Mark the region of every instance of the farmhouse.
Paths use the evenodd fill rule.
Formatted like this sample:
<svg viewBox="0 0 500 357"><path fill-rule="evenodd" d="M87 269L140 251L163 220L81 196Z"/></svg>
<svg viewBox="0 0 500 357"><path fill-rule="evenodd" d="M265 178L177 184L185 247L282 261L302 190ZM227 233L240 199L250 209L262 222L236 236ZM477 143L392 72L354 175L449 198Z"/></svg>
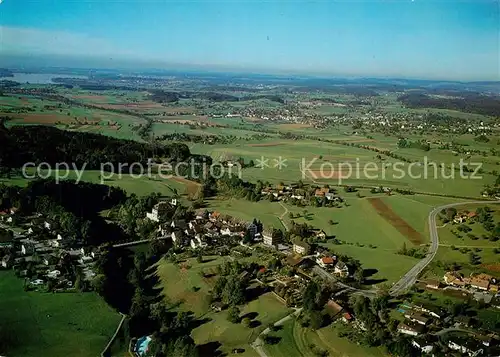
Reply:
<svg viewBox="0 0 500 357"><path fill-rule="evenodd" d="M327 236L325 231L320 229L312 229L311 232L315 237L321 239L325 239L326 237Z"/></svg>
<svg viewBox="0 0 500 357"><path fill-rule="evenodd" d="M344 310L342 306L335 301L330 299L326 304L325 307L325 309L330 317L333 317L337 315L343 311Z"/></svg>
<svg viewBox="0 0 500 357"><path fill-rule="evenodd" d="M487 274L481 273L482 274L475 275L471 275L470 282L470 286L473 288L480 290L487 291L489 288L491 282L495 282L496 281L493 276Z"/></svg>
<svg viewBox="0 0 500 357"><path fill-rule="evenodd" d="M441 282L437 280L428 280L424 282L426 287L426 288L431 289L437 290L441 288Z"/></svg>

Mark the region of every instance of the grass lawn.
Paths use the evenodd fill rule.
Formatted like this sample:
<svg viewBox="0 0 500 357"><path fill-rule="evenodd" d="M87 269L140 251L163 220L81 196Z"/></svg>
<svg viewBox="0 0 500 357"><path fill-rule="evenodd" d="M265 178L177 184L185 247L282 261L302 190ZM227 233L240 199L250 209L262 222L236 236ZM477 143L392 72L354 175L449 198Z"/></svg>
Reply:
<svg viewBox="0 0 500 357"><path fill-rule="evenodd" d="M385 355L381 349L359 346L346 339L338 337L335 326L331 325L323 328L317 331L312 331L306 328L301 327L299 323L294 320L289 320L283 325L281 330L270 334L281 338L280 342L274 345L267 345L265 349L268 355L274 357L308 357L313 355L312 345L323 350L328 351L330 357L380 357Z"/></svg>
<svg viewBox="0 0 500 357"><path fill-rule="evenodd" d="M212 312L207 301L207 297L216 277L204 278L199 274L202 270L206 273L216 273L216 267L229 258L213 257L205 257L205 263L199 263L194 259L190 259L179 266L162 260L157 266L157 270L166 299L171 303L177 303L180 310L187 311L193 311L197 317L207 319L207 322L193 330L192 336L197 344L205 344L211 342L217 342L222 345L220 349L229 354L233 348L245 348L245 353L241 356L257 356L250 345L262 330L266 328L268 324L276 321L289 314L290 310L271 293L264 294L240 307L242 315L253 313L257 326L252 328L245 326L241 323L233 324L227 320L227 311L217 312ZM200 288L196 292L193 287Z"/></svg>
<svg viewBox="0 0 500 357"><path fill-rule="evenodd" d="M278 217L282 215L285 211L285 210L279 203L266 201L252 202L242 199L230 199L218 198L216 199L210 199L206 201L209 209L218 211L225 214L238 218L245 221L250 222L255 218L261 221L265 229L272 228L285 229Z"/></svg>
<svg viewBox="0 0 500 357"><path fill-rule="evenodd" d="M379 248L372 249L367 247L360 247L348 245L340 245L326 244L326 246L335 252L347 255L359 260L361 263L363 268L373 274L367 277L368 282L390 284L398 280L416 264L418 260L414 258L397 254L393 251L389 251Z"/></svg>
<svg viewBox="0 0 500 357"><path fill-rule="evenodd" d="M57 294L33 292L24 292L23 287L23 280L16 278L12 272L1 271L0 276L0 332L2 342L7 344L8 349L0 352L13 357L48 357L61 356L86 357L99 355L113 334L120 320L120 315L115 312L99 297L93 293L61 293Z"/></svg>
<svg viewBox="0 0 500 357"><path fill-rule="evenodd" d="M394 251L399 249L404 243L411 244L406 237L396 230L393 226L377 213L368 200L354 197L346 200L349 206L340 208L314 207L299 207L287 205L288 210L296 215L300 214L301 218L293 218L298 223L306 223L315 227L323 229L329 235L334 235L339 240L355 244L367 245L372 244L380 248ZM331 220L339 224L330 225L327 221ZM307 210L307 215L303 215L303 210ZM361 217L364 224L359 224ZM286 220L290 221L290 217L286 216Z"/></svg>

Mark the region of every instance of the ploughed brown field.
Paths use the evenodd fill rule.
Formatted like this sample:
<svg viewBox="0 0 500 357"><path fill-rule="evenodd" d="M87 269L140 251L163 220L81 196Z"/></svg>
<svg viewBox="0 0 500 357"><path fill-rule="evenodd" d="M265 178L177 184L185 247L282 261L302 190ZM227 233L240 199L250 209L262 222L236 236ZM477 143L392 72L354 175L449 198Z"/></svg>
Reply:
<svg viewBox="0 0 500 357"><path fill-rule="evenodd" d="M380 216L386 220L402 234L408 238L414 245L419 245L425 242L421 234L418 232L405 221L400 217L388 206L379 198L369 198L368 200L375 209Z"/></svg>

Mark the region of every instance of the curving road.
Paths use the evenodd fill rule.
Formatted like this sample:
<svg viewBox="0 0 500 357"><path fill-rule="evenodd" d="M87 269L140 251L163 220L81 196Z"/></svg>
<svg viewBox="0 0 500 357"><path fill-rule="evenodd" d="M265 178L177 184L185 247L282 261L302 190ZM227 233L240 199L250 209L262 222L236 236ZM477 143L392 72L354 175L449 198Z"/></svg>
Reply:
<svg viewBox="0 0 500 357"><path fill-rule="evenodd" d="M392 287L389 292L391 295L395 296L406 292L416 281L419 274L428 266L435 256L438 250L439 244L439 240L436 222L437 215L441 210L452 207L468 204L483 204L500 203L497 201L469 201L465 202L453 203L434 208L429 214L428 221L431 243L429 250L425 258L421 260L397 282Z"/></svg>
<svg viewBox="0 0 500 357"><path fill-rule="evenodd" d="M251 345L252 348L258 353L260 357L268 357L263 347L264 343L261 337L267 334L271 331L269 327L268 327L259 334L257 338ZM276 322L275 321L274 326L279 326L283 324L287 321L294 317L298 316L302 310L302 308L296 308L295 311Z"/></svg>

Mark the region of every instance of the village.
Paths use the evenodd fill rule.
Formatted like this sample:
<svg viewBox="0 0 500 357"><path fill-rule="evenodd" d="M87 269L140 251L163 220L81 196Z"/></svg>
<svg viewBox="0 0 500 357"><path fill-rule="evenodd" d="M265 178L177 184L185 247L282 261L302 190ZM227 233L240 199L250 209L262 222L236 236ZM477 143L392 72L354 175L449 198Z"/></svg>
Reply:
<svg viewBox="0 0 500 357"><path fill-rule="evenodd" d="M349 295L361 295L371 299L377 296L377 291L360 289L354 278L355 272L361 268L345 257L340 257L327 249L296 236L292 241L285 239L282 231L264 227L256 218L251 222L244 222L216 211L197 209L191 214L175 219L172 213L179 204L176 199L159 202L142 218L156 224L156 240L169 242L178 253L187 252L229 256L235 259L260 251L265 256L273 256L286 270L262 267L254 278L256 282L269 289L286 306L301 310L304 291L309 282L318 278L331 284L335 289L324 308L330 319L360 333L366 330L364 322L356 317L349 299ZM103 249L86 247L80 242L68 239L58 232L57 222L52 222L40 213L30 217L19 217L15 208L0 213L2 234L0 245L1 266L5 269L14 269L19 277L25 279L25 289L57 292L88 289L96 275L94 264ZM400 303L395 310L402 315L396 332L412 339L412 345L423 353L432 353L435 344L441 334L455 331L466 332L471 338L448 338L448 348L470 356L480 356L486 348L498 344L499 338L493 332L477 328L469 317L459 314L454 316L441 307L431 304L415 303L410 300ZM466 276L456 271L445 273L442 281L434 280L419 281L418 286L430 291L452 291L493 307L500 308L499 282L496 277L483 273ZM459 225L474 215L460 211L452 219ZM310 235L323 240L326 235L324 231L310 227ZM315 189L315 194L327 197L329 189ZM212 309L216 312L225 308L219 303L214 303ZM277 188L279 198L280 192L289 192L286 187ZM136 242L117 243L116 246L132 245ZM272 195L274 190L262 190ZM137 356L142 357L141 353L135 351Z"/></svg>
<svg viewBox="0 0 500 357"><path fill-rule="evenodd" d="M51 291L61 291L79 289L84 285L90 283L96 274L93 270L93 264L100 252L99 248L90 248L74 242L64 237L53 228L54 224L45 219L41 213L33 217L18 217L16 208L12 208L7 212L0 212L0 229L7 233L6 228L21 227L27 228L21 234L18 229L11 234L4 235L0 245L1 267L5 269L10 269L14 268L18 276L26 279L25 289L34 289L45 287Z"/></svg>

